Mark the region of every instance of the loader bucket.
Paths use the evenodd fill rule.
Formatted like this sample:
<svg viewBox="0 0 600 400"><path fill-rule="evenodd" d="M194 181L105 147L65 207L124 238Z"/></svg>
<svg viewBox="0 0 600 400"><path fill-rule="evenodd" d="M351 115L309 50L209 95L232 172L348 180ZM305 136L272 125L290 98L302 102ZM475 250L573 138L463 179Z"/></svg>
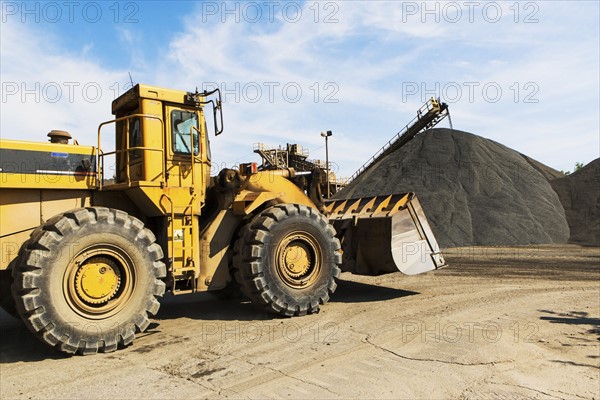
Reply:
<svg viewBox="0 0 600 400"><path fill-rule="evenodd" d="M329 201L325 203L330 223L334 226L342 245L343 255L342 270L361 275L377 275L399 271L408 275L414 275L446 266L445 261L415 193L406 193L385 196Z"/></svg>

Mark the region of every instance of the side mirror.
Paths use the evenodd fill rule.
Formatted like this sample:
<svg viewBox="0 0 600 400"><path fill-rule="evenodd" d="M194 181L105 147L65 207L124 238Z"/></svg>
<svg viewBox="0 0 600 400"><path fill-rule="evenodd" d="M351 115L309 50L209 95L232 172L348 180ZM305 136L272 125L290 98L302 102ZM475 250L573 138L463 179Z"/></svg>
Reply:
<svg viewBox="0 0 600 400"><path fill-rule="evenodd" d="M224 125L224 121L222 111L222 101L221 92L219 88L209 91L198 92L196 88L196 93L188 93L187 95L188 99L194 100L197 103L202 105L211 104L213 109L213 120L215 132L215 136L220 135L223 131ZM207 98L215 94L217 95L215 99L206 100ZM204 100L199 100L202 98L206 99Z"/></svg>

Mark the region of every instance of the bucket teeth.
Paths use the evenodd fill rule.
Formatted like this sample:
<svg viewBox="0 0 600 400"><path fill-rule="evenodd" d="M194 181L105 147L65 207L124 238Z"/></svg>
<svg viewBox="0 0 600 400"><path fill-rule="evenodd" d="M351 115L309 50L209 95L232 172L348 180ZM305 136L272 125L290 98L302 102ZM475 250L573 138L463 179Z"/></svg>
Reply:
<svg viewBox="0 0 600 400"><path fill-rule="evenodd" d="M400 271L409 275L419 274L445 266L445 262L435 238L416 195L409 193L351 199L337 200L326 202L326 210L330 221L335 227L342 244L343 256L342 269L356 274L367 275L376 275Z"/></svg>

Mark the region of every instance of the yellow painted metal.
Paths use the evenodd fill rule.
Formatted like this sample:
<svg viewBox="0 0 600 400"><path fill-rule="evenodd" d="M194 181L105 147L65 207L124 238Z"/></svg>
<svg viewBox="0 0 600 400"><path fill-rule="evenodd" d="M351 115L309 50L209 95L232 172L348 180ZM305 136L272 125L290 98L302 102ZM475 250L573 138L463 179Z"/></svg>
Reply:
<svg viewBox="0 0 600 400"><path fill-rule="evenodd" d="M160 101L145 99L141 101L141 113L163 118L162 122L158 119L145 118L141 120L142 130L142 146L146 148L161 149L161 152L153 151L145 151L142 158L142 177L140 181L160 182L165 180L163 175L165 158L165 150L167 139L165 136L166 123L163 114L163 105Z"/></svg>
<svg viewBox="0 0 600 400"><path fill-rule="evenodd" d="M413 193L400 194L339 200L328 201L325 206L326 212L330 220L338 220L350 218L358 216L362 218L383 217L390 217L402 210L413 197Z"/></svg>
<svg viewBox="0 0 600 400"><path fill-rule="evenodd" d="M137 85L136 90L131 90L113 102L113 114L117 115L117 120L129 119L139 117L141 121L141 148L130 147L127 125L117 126L117 141L121 146L124 156L117 160L117 183L136 181L140 182L138 186L146 186L146 182L162 182L164 186L177 187L185 187L197 193L198 202L203 201L210 176L210 156L204 114L200 106L187 100L186 92L144 85ZM170 118L173 110L182 110L197 114L199 138L199 154L178 154L174 151L172 143L174 121ZM137 158L127 157L131 152L136 150L143 151L143 157ZM158 205L160 197L151 200ZM202 207L196 207L197 212ZM175 203L189 203L176 201Z"/></svg>
<svg viewBox="0 0 600 400"><path fill-rule="evenodd" d="M436 112L439 112L441 108L441 105L439 101L433 97L429 99L429 109Z"/></svg>
<svg viewBox="0 0 600 400"><path fill-rule="evenodd" d="M112 110L114 115L118 110L135 108L140 98L141 99L145 99L162 102L166 102L176 104L183 104L187 103L187 93L184 91L170 89L142 84L138 84L135 91L129 91L113 101Z"/></svg>
<svg viewBox="0 0 600 400"><path fill-rule="evenodd" d="M309 250L305 244L300 242L297 242L289 245L282 253L282 263L289 272L290 276L299 277L303 275L309 268L312 262Z"/></svg>
<svg viewBox="0 0 600 400"><path fill-rule="evenodd" d="M41 198L41 190L30 190L8 189L3 188L1 191L0 202L0 237L4 238L6 236L16 232L33 229L42 223L40 216Z"/></svg>
<svg viewBox="0 0 600 400"><path fill-rule="evenodd" d="M129 259L120 248L99 243L74 256L69 261L62 279L64 298L73 311L85 318L95 320L104 319L117 314L125 307L135 292L136 286L136 281L135 267Z"/></svg>
<svg viewBox="0 0 600 400"><path fill-rule="evenodd" d="M12 233L8 236L0 237L0 247L1 255L0 270L8 269L11 264L16 258L18 256L21 245L29 238L31 233L34 229L29 229L31 230L20 231Z"/></svg>
<svg viewBox="0 0 600 400"><path fill-rule="evenodd" d="M276 265L276 269L283 282L289 286L295 288L306 288L315 282L319 276L322 268L323 256L320 245L314 237L307 232L301 231L295 231L288 235L280 241L277 247L275 261Z"/></svg>
<svg viewBox="0 0 600 400"><path fill-rule="evenodd" d="M94 189L96 185L96 177L93 171L86 171L82 170L77 172L60 170L54 163L47 161L32 164L36 171L22 172L29 156L23 155L19 162L9 162L3 161L0 173L0 189L10 188L53 189ZM94 159L96 155L96 147L53 143L0 139L0 148L4 151L24 151L31 152L31 159L36 153L51 154L82 155L89 159Z"/></svg>
<svg viewBox="0 0 600 400"><path fill-rule="evenodd" d="M11 188L2 188L0 198L0 246L1 256L0 269L6 269L10 263L18 254L19 249L24 241L28 239L31 232L38 226L50 218L60 213L71 209L90 206L92 191L88 190L21 189Z"/></svg>
<svg viewBox="0 0 600 400"><path fill-rule="evenodd" d="M92 196L97 192L89 190L56 190L52 188L47 188L49 189L39 191L40 195L40 205L39 210L40 224L62 212L73 209L92 206Z"/></svg>
<svg viewBox="0 0 600 400"><path fill-rule="evenodd" d="M111 260L105 257L96 257L87 261L77 272L75 279L75 289L82 300L91 304L99 304L107 301L113 298L119 289L120 283L120 273L116 264Z"/></svg>
<svg viewBox="0 0 600 400"><path fill-rule="evenodd" d="M94 146L86 146L70 144L64 144L45 142L26 141L9 139L0 139L0 146L4 149L10 149L30 151L55 152L62 152L71 154L94 155Z"/></svg>
<svg viewBox="0 0 600 400"><path fill-rule="evenodd" d="M6 189L2 188L0 199L0 236L4 237L13 233L34 228L62 211L76 208L90 206L91 192L83 190L58 190L50 189L46 190L30 189Z"/></svg>
<svg viewBox="0 0 600 400"><path fill-rule="evenodd" d="M199 220L194 209L195 199L193 195L189 200L189 204L183 205L174 202L181 199L173 199L172 194L181 192L172 190L173 188L157 189L162 190L161 205L164 215L168 216L167 223L167 255L170 261L170 272L172 277L176 280L190 280L194 281L194 291L200 272L200 256L197 250L199 247ZM172 282L174 288L176 282Z"/></svg>
<svg viewBox="0 0 600 400"><path fill-rule="evenodd" d="M167 194L172 199L174 208L188 207L194 198L194 213L198 216L203 205L210 174L210 160L203 112L199 107L185 102L186 92L171 90L140 85L139 97L129 96L115 100L112 111L117 115L117 119L103 123L99 129L98 142L101 142L100 128L111 122L117 122L117 142L121 143L122 149L103 153L107 156L118 153L117 166L117 178L114 186L105 188L109 190L126 190L130 188L133 193L128 193L133 200L141 202L143 208L149 208L154 216L163 215L170 212L161 205L163 195ZM199 154L177 154L172 147L173 123L170 112L179 110L195 113L199 122ZM127 121L136 118L141 120L142 146L130 147ZM142 157L130 157L134 151L142 152ZM129 114L121 115L123 106L127 110L133 110Z"/></svg>
<svg viewBox="0 0 600 400"><path fill-rule="evenodd" d="M233 236L238 228L242 218L254 213L265 206L284 203L305 205L316 209L315 204L294 184L275 171L266 171L244 177L241 191L235 196L230 209L220 211L203 233L200 246L201 270L197 285L198 290L223 288L227 284L229 279L230 246L234 238ZM303 286L307 284L308 280L304 277L295 282L292 277L292 284ZM286 253L291 257L293 253ZM289 271L288 267L281 267ZM293 248L298 249L295 244Z"/></svg>
<svg viewBox="0 0 600 400"><path fill-rule="evenodd" d="M111 120L103 122L99 125L97 134L98 148L101 149L102 135L102 128L110 124L116 123L119 130L119 125L123 128L122 132L117 132L117 137L121 133L121 138L116 141L124 141L123 148L119 148L112 151L104 151L100 150L98 158L98 166L97 175L99 189L103 188L105 165L105 160L108 156L115 155L117 158L117 164L122 167L118 172L117 180L122 184L131 185L131 182L148 181L152 183L164 184L165 178L164 164L162 161L164 157L164 141L161 142L159 147L151 147L157 145L157 140L150 139L155 136L162 138L163 134L155 135L144 135L150 137L143 142L147 142L148 146L131 145L129 141L130 137L129 126L130 121L136 119L140 120L143 127L149 125L148 121L158 122L160 125L158 133L164 130L162 119L158 116L147 114L140 114L136 113ZM143 157L136 157L132 160L131 156L133 152L139 152ZM143 165L153 161L152 168L149 169ZM148 170L148 176L143 172Z"/></svg>
<svg viewBox="0 0 600 400"><path fill-rule="evenodd" d="M246 215L250 214L263 205L268 202L272 202L276 204L284 203L305 205L309 207L316 208L314 204L301 189L289 180L275 173L277 171L265 171L248 176L242 186L243 190L235 197L232 207L235 215Z"/></svg>
<svg viewBox="0 0 600 400"><path fill-rule="evenodd" d="M211 222L209 226L202 232L200 243L200 275L197 281L197 290L220 289L225 287L232 278L229 273L229 266L231 259L231 249L235 234L241 222L241 217L235 215L232 209L226 209L219 212Z"/></svg>

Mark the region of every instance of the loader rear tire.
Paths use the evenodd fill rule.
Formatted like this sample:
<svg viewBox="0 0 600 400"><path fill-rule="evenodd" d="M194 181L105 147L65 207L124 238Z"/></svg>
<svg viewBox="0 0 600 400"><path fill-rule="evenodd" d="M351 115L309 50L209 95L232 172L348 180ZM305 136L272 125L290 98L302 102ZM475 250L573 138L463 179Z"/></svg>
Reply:
<svg viewBox="0 0 600 400"><path fill-rule="evenodd" d="M335 230L316 209L294 204L282 204L270 208L262 212L241 229L234 248L234 261L235 277L239 284L243 294L255 304L269 311L286 316L299 316L318 312L321 304L325 304L337 287L336 280L340 273L339 265L341 261L340 244L335 235Z"/></svg>
<svg viewBox="0 0 600 400"><path fill-rule="evenodd" d="M132 342L136 332L144 331L149 325L148 313L155 315L160 307L156 297L162 296L166 286L160 279L166 275L162 249L155 241L155 235L139 220L119 210L97 207L77 209L55 216L36 229L26 243L21 261L13 270L13 294L19 314L27 326L42 341L67 353L89 354L98 352L111 352Z"/></svg>

